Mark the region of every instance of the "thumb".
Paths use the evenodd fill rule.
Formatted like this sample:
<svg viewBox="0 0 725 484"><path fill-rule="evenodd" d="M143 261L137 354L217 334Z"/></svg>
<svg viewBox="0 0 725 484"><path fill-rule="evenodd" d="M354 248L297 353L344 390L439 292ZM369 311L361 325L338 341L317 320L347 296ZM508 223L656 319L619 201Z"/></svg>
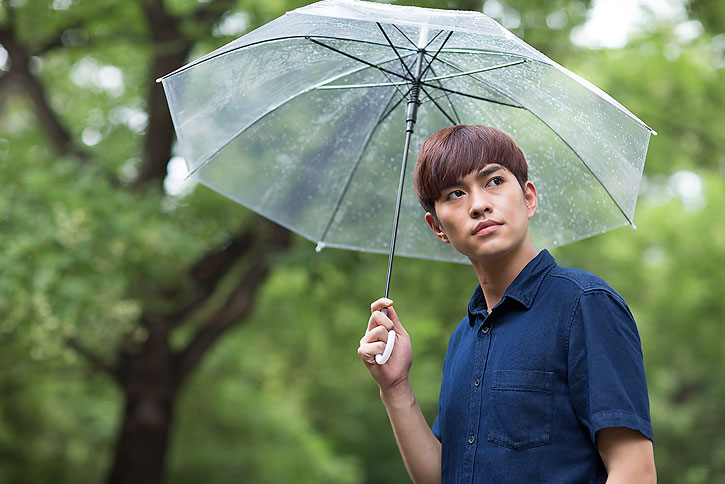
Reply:
<svg viewBox="0 0 725 484"><path fill-rule="evenodd" d="M407 332L403 326L394 309L393 306L390 306L386 308L387 310L387 315L389 319L393 322L393 328L397 333L407 335Z"/></svg>

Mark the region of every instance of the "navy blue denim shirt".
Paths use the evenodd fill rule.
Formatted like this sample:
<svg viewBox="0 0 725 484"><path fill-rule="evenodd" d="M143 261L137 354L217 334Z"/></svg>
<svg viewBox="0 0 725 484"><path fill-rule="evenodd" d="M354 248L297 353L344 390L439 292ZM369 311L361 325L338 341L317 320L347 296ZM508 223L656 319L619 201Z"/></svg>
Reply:
<svg viewBox="0 0 725 484"><path fill-rule="evenodd" d="M559 266L545 249L527 265L507 289L501 301L488 313L480 286L476 288L468 308L468 314L452 333L444 363L438 413L432 431L442 443L442 483L542 484L547 483L565 484L605 483L606 471L596 449L595 433L604 427L625 427L633 429L652 439L648 398L640 340L633 318L625 302L606 282L587 272Z"/></svg>

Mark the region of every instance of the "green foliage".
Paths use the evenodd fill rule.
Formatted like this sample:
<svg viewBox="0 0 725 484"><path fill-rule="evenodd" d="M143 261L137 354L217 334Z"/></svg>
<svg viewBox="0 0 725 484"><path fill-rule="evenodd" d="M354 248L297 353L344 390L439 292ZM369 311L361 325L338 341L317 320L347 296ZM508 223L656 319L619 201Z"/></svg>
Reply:
<svg viewBox="0 0 725 484"><path fill-rule="evenodd" d="M695 167L716 171L725 169L725 140L721 133L725 132L725 120L722 115L722 100L725 96L725 78L722 67L717 65L717 52L713 41L705 36L689 42L678 40L671 26L666 26L647 37L636 40L623 49L583 52L577 56L577 73L590 80L611 95L658 132L658 136L652 139L645 170L647 175L670 174L680 169L691 169Z"/></svg>
<svg viewBox="0 0 725 484"><path fill-rule="evenodd" d="M712 34L720 34L725 33L725 5L717 0L689 0L686 3L691 16L701 21Z"/></svg>
<svg viewBox="0 0 725 484"><path fill-rule="evenodd" d="M302 382L289 380L284 371L294 360L279 352L279 347L263 350L273 338L274 332L248 327L229 336L195 376L180 405L181 419L175 434L167 481L177 483L211 482L216 483L235 483L241 481L260 483L296 482L313 484L322 483L361 483L362 470L351 455L343 455L335 449L309 418L307 403L299 398Z"/></svg>
<svg viewBox="0 0 725 484"><path fill-rule="evenodd" d="M111 387L105 378L89 374L85 364L70 356L60 361L42 361L19 349L25 346L21 335L3 333L0 355L0 467L0 483L7 484L16 483L41 484L49 482L99 482L107 471L111 456L109 444L116 430L119 396Z"/></svg>

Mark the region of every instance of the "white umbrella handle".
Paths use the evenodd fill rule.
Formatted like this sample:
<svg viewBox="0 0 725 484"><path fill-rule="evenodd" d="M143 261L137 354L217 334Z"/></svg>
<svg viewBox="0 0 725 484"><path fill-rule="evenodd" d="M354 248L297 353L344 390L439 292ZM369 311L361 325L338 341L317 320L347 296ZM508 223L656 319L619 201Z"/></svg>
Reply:
<svg viewBox="0 0 725 484"><path fill-rule="evenodd" d="M381 365L385 364L391 356L394 346L396 333L393 329L388 332L388 336L385 348L383 353L376 355L375 359L378 364ZM387 316L387 308L385 308L381 311Z"/></svg>
<svg viewBox="0 0 725 484"><path fill-rule="evenodd" d="M386 363L390 357L392 353L395 341L396 334L394 330L390 330L388 333L388 337L384 351L382 354L379 354L375 357L377 364L382 365Z"/></svg>

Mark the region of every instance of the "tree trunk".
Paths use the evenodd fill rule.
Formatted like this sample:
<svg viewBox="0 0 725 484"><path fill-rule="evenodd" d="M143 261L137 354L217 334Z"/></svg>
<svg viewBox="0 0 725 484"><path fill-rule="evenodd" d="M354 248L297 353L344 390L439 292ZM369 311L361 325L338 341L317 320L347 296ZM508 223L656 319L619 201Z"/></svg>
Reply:
<svg viewBox="0 0 725 484"><path fill-rule="evenodd" d="M121 388L124 394L125 405L121 428L116 445L115 458L107 479L108 484L156 484L161 482L169 436L173 418L174 404L178 391L174 382L175 368L175 360L169 346L169 335L162 325L150 325L149 336L138 353L124 355L119 367Z"/></svg>
<svg viewBox="0 0 725 484"><path fill-rule="evenodd" d="M268 276L271 267L270 256L288 247L292 239L289 231L273 223L259 220L218 251L207 255L192 272L193 279L200 285L201 299L208 300L216 290L219 283L239 259L244 258L252 262L216 310L211 313L183 349L175 351L170 346L171 332L199 307L198 301L191 301L184 310L164 316L141 316L141 326L148 331L148 338L134 350L121 352L117 364L110 368L92 355L84 354L91 362L113 376L119 384L125 398L125 407L115 451L114 461L107 478L107 484L157 484L162 481L170 432L173 422L175 402L184 383L216 342L230 329L238 325L252 310L257 293Z"/></svg>

